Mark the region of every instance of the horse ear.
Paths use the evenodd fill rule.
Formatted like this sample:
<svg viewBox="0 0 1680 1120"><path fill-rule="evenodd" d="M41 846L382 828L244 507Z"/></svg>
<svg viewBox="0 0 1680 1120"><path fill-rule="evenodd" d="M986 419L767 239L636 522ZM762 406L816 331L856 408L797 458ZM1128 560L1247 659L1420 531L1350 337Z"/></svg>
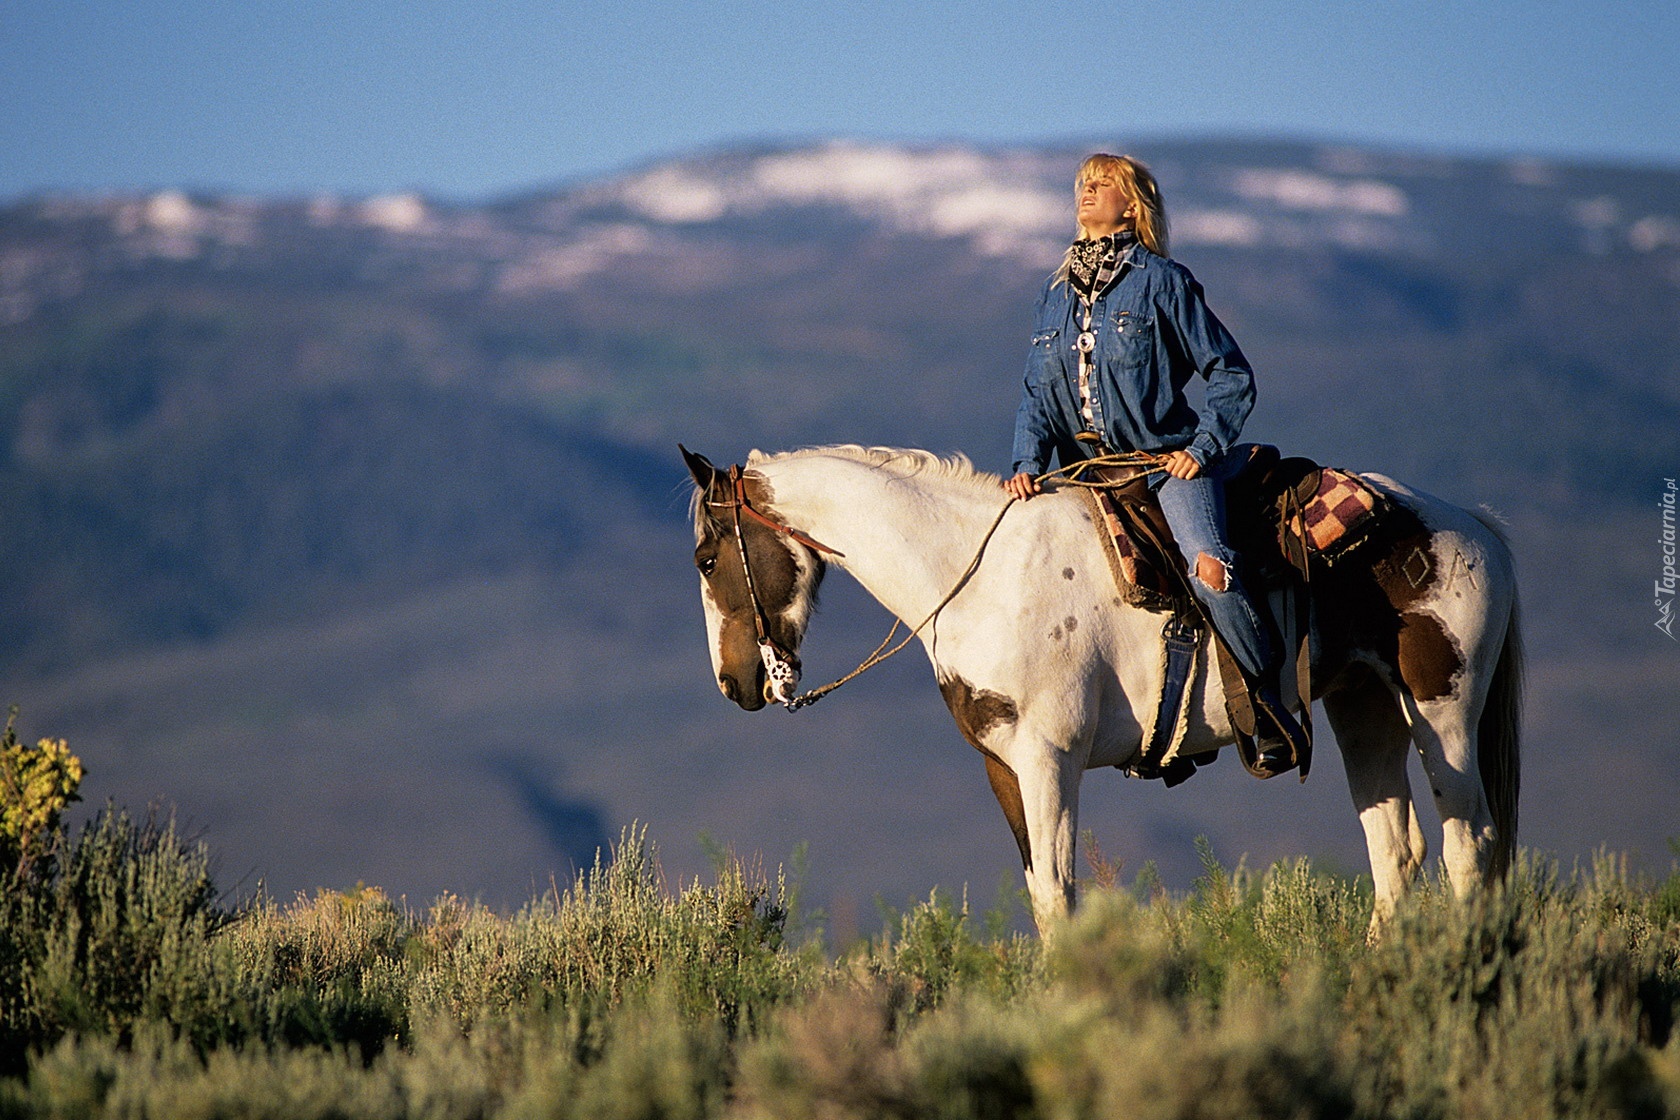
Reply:
<svg viewBox="0 0 1680 1120"><path fill-rule="evenodd" d="M718 473L716 467L702 455L690 451L679 443L679 449L696 484L703 492L711 489Z"/></svg>

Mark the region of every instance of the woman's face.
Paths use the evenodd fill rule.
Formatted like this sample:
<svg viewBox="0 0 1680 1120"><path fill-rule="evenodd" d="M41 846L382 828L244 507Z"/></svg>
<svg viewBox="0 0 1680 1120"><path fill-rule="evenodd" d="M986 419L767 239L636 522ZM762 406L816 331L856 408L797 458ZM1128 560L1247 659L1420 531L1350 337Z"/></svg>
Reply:
<svg viewBox="0 0 1680 1120"><path fill-rule="evenodd" d="M1076 190L1076 221L1089 237L1099 237L1133 227L1135 217L1135 209L1116 180L1100 173L1093 177L1082 181Z"/></svg>

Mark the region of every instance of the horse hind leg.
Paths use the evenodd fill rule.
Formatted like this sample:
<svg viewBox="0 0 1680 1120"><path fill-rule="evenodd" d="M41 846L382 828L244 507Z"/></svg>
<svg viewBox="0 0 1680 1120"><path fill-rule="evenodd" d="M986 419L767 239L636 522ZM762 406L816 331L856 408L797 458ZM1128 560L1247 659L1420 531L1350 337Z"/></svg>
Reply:
<svg viewBox="0 0 1680 1120"><path fill-rule="evenodd" d="M1495 855L1500 842L1479 771L1476 731L1480 707L1461 696L1421 702L1406 694L1402 701L1443 825L1442 859L1446 875L1455 895L1466 898L1493 878L1497 869Z"/></svg>
<svg viewBox="0 0 1680 1120"><path fill-rule="evenodd" d="M1418 875L1426 855L1426 844L1415 809L1406 768L1413 740L1394 692L1372 671L1360 665L1350 671L1355 679L1325 694L1322 702L1344 760L1349 788L1365 834L1376 894L1371 929L1374 936L1392 915L1398 903Z"/></svg>
<svg viewBox="0 0 1680 1120"><path fill-rule="evenodd" d="M1506 608L1502 626L1485 627L1466 644L1472 651L1464 660L1466 670L1452 689L1420 699L1413 691L1403 692L1403 702L1411 733L1421 754L1443 824L1443 863L1455 894L1463 897L1504 877L1515 854L1520 776L1520 703L1523 654L1518 611L1514 596Z"/></svg>
<svg viewBox="0 0 1680 1120"><path fill-rule="evenodd" d="M1503 534L1494 520L1477 515L1477 525L1454 513L1443 517L1457 527L1432 532L1427 557L1420 546L1400 569L1405 580L1390 579L1387 588L1399 622L1392 666L1409 731L1420 753L1443 825L1442 863L1453 893L1464 898L1503 875L1514 851L1520 771L1519 746L1522 649L1514 573ZM1405 589L1415 575L1418 595L1408 599Z"/></svg>

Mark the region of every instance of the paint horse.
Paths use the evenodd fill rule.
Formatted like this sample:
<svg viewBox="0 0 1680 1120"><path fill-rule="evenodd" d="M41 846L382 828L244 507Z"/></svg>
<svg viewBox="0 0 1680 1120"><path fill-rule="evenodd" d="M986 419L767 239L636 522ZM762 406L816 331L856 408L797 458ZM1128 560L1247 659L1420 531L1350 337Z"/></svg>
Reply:
<svg viewBox="0 0 1680 1120"><path fill-rule="evenodd" d="M1089 498L1067 487L1011 507L996 476L921 451L836 446L750 457L727 472L683 449L696 488L694 551L716 683L726 697L748 711L793 697L800 646L827 563L840 565L894 615L916 626L946 702L965 738L983 755L990 783L1018 844L1036 920L1042 932L1074 906L1078 793L1086 769L1126 765L1137 756L1162 687L1161 615L1121 604ZM1361 476L1392 503L1370 538L1333 565L1319 565L1310 584L1310 678L1335 733L1367 844L1376 893L1372 931L1379 929L1422 866L1426 849L1407 778L1408 751L1418 750L1443 823L1443 862L1448 881L1461 896L1504 874L1516 837L1521 653L1513 563L1507 543L1492 521L1378 475ZM1234 741L1219 678L1198 655L1181 756L1209 751Z"/></svg>

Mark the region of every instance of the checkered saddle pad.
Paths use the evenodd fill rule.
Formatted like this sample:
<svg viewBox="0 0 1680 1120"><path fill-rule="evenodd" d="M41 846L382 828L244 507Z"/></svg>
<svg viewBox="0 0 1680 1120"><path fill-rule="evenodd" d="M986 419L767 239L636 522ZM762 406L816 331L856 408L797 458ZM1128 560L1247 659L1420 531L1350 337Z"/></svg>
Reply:
<svg viewBox="0 0 1680 1120"><path fill-rule="evenodd" d="M1321 467L1312 495L1300 508L1300 529L1308 548L1329 560L1334 560L1360 541L1370 529L1384 499L1370 485L1357 475L1339 468Z"/></svg>

